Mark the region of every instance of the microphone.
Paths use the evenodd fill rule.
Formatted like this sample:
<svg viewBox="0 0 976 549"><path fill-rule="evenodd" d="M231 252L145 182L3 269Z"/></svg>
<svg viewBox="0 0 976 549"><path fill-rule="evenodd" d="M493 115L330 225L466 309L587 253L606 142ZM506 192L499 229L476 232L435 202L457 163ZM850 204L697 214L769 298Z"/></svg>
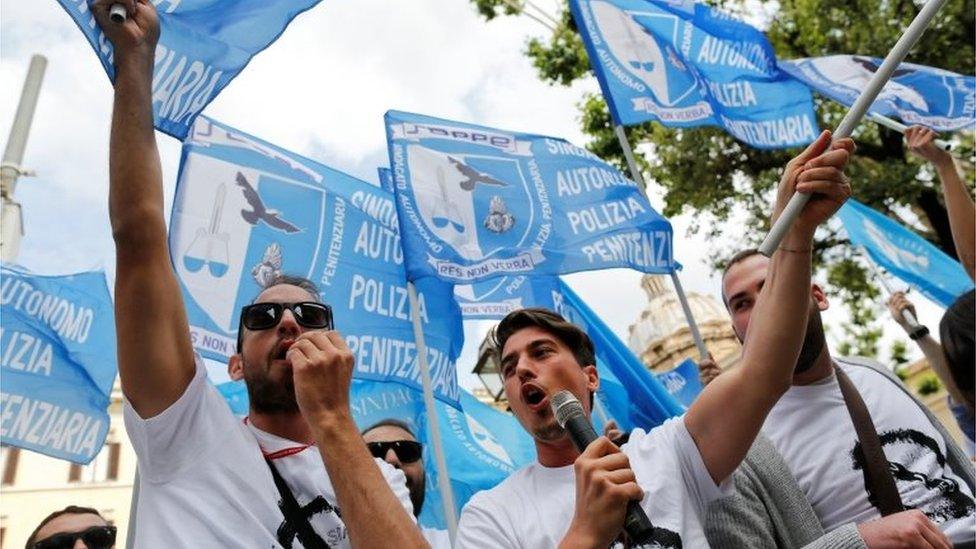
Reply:
<svg viewBox="0 0 976 549"><path fill-rule="evenodd" d="M550 402L553 413L559 425L567 431L571 439L579 451L583 452L588 445L598 438L598 436L578 399L569 390L562 390L552 396ZM631 541L636 544L644 543L650 540L654 530L652 523L638 502L631 500L627 506L624 528Z"/></svg>

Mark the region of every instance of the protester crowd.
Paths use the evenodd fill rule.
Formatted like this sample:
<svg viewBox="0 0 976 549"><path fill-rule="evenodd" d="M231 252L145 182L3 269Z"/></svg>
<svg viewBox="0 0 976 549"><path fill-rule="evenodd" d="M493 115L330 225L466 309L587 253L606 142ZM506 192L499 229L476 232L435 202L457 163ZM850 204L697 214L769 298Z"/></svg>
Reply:
<svg viewBox="0 0 976 549"><path fill-rule="evenodd" d="M976 528L973 457L974 378L973 291L964 295L947 311L936 334L905 321L913 306L900 292L889 299L892 315L909 332L947 388L969 447L960 449L943 426L882 363L862 358L836 356L829 348L820 314L829 307L829 289L811 281L814 234L852 194L846 168L857 147L850 138L833 140L826 131L785 166L769 216L775 220L795 191L812 195L772 257L744 249L725 265L720 290L742 350L740 363L724 373L710 359L699 364L704 389L684 415L625 433L614 430L579 448L551 407L556 393L567 390L588 418L600 382L593 343L585 332L553 311L531 307L510 313L496 328L493 342L509 407L535 445L537 459L493 488L475 494L462 511L453 547L696 547L925 548L974 547ZM160 24L151 4L126 0L129 17L119 24L109 18L110 1L99 0L90 8L115 51L115 99L110 142L110 214L117 256L115 296L118 355L126 428L138 458L140 481L134 527L135 547L451 547L449 533L417 526L426 491L421 445L407 423L391 417L360 432L353 420L349 396L355 356L332 323L331 310L313 281L291 275L274 276L240 313L238 348L226 367L230 378L246 382L250 409L243 422L231 413L190 342L187 316L169 255L160 166L153 127L151 77ZM976 209L951 156L933 145L934 132L917 126L906 133L909 149L934 165L941 180L959 259L972 278L976 264ZM113 547L116 531L93 509L72 506L48 516L27 541L27 548Z"/></svg>

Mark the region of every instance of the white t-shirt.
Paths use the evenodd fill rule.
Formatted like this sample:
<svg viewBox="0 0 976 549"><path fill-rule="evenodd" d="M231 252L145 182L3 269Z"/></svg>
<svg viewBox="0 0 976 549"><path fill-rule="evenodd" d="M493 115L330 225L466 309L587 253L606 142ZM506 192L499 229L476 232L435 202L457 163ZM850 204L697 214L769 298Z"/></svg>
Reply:
<svg viewBox="0 0 976 549"><path fill-rule="evenodd" d="M730 494L731 479L718 486L712 480L682 418L673 418L647 433L636 429L622 450L627 454L638 483L646 494L641 504L657 531L655 538L660 547L708 547L699 518L710 501ZM534 463L515 472L493 489L476 493L461 512L457 544L458 549L481 547L495 547L537 549L557 546L569 528L575 511L575 475L573 465L550 468Z"/></svg>
<svg viewBox="0 0 976 549"><path fill-rule="evenodd" d="M878 510L869 502L862 469L857 436L835 375L813 385L791 387L773 408L762 429L779 450L827 531L851 522L860 523L880 517ZM846 364L838 361L861 395L872 417L886 456L891 466L905 508L922 510L954 542L973 540L976 535L976 526L973 497L968 486L950 470L945 461L946 443L920 407L894 383L882 374L866 367Z"/></svg>
<svg viewBox="0 0 976 549"><path fill-rule="evenodd" d="M197 357L196 374L181 397L162 413L149 419L142 419L126 401L124 408L125 424L138 459L140 484L135 529L135 547L211 547L294 548L303 547L279 507L280 496L262 452L268 453L301 507L309 512L314 529L330 547L350 547L346 528L339 516L335 492L316 446L303 445L265 432L234 417L222 397L208 381L202 362ZM412 508L403 473L381 460L375 460L392 489L412 518Z"/></svg>
<svg viewBox="0 0 976 549"><path fill-rule="evenodd" d="M421 531L424 538L430 545L432 549L451 549L452 545L448 530L432 528L421 527Z"/></svg>

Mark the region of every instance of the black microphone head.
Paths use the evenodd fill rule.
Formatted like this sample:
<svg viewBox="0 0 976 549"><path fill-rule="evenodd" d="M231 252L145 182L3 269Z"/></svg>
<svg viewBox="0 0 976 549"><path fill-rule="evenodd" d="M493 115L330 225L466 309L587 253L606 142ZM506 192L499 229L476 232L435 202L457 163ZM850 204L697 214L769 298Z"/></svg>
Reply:
<svg viewBox="0 0 976 549"><path fill-rule="evenodd" d="M568 390L563 390L554 394L550 400L550 405L556 420L561 427L565 428L567 421L574 417L585 417L586 413L580 401Z"/></svg>

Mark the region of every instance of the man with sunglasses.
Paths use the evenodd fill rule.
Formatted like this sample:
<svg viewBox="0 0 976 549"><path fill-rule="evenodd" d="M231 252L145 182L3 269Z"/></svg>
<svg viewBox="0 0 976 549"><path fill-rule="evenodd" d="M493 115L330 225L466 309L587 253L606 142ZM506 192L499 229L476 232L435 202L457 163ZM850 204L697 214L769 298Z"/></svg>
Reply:
<svg viewBox="0 0 976 549"><path fill-rule="evenodd" d="M229 376L246 383L250 399L249 417L241 423L208 381L202 360L194 354L179 284L173 271L168 248L160 163L153 127L153 67L160 30L156 9L149 0L97 0L90 9L114 49L115 91L110 147L109 210L117 252L115 297L119 372L125 400L125 423L139 461L140 487L134 527L136 547L351 547L421 547L427 545L414 521L403 474L370 455L351 416L349 394L354 358L341 335L332 329L330 310L320 302L318 290L308 280L285 277L272 281L241 314L238 352L229 360ZM122 4L128 15L122 22L111 21L111 4Z"/></svg>
<svg viewBox="0 0 976 549"><path fill-rule="evenodd" d="M370 452L375 458L383 460L405 474L407 487L409 491L415 517L419 517L425 500L426 479L424 462L422 458L423 446L419 443L408 425L399 419L387 418L374 424L363 431L363 438ZM431 528L422 528L423 535L434 548L451 546L448 531Z"/></svg>
<svg viewBox="0 0 976 549"><path fill-rule="evenodd" d="M115 547L116 533L116 527L108 524L96 509L71 505L46 517L29 537L25 545L26 549L111 549Z"/></svg>

